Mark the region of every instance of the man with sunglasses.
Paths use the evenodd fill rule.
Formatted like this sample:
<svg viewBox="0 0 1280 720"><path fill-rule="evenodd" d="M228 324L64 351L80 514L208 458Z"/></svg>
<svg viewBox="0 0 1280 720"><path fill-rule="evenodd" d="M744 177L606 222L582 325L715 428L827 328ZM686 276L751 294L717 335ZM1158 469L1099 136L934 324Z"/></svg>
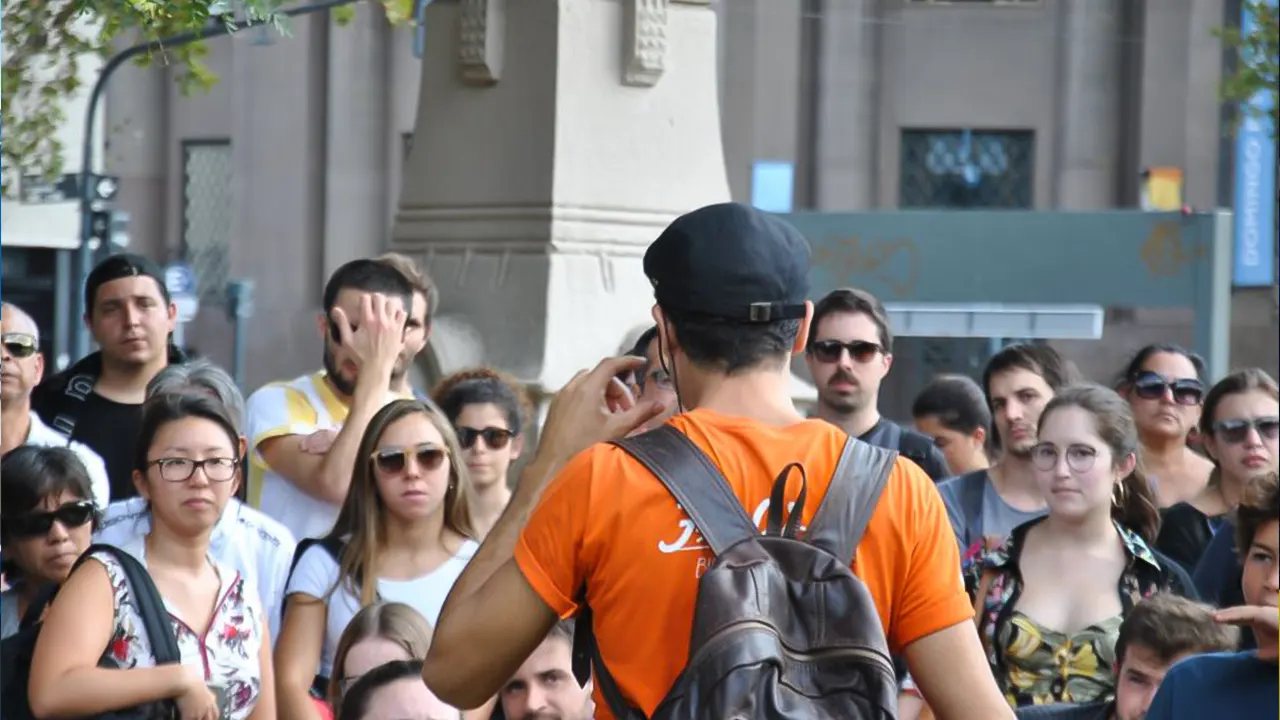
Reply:
<svg viewBox="0 0 1280 720"><path fill-rule="evenodd" d="M818 391L817 417L827 421L870 444L898 451L921 467L936 483L951 475L943 455L930 438L911 429L904 428L881 416L878 410L878 392L892 365L892 333L884 307L874 296L860 289L844 288L830 292L815 304L811 331L806 344L805 360Z"/></svg>
<svg viewBox="0 0 1280 720"><path fill-rule="evenodd" d="M0 428L0 452L6 453L22 445L50 447L65 446L75 453L88 471L94 503L100 508L105 508L110 498L110 487L105 463L97 453L82 443L70 440L46 425L31 407L31 392L41 381L43 374L43 356L39 350L39 333L36 322L24 311L8 302L0 305Z"/></svg>

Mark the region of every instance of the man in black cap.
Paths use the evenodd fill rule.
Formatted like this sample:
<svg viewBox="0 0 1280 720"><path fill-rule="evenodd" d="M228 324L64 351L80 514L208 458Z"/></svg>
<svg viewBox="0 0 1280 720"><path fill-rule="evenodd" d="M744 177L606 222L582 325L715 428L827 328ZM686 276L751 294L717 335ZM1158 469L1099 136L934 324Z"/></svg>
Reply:
<svg viewBox="0 0 1280 720"><path fill-rule="evenodd" d="M535 456L526 467L506 511L452 589L437 622L423 677L438 697L457 707L476 707L492 696L559 619L578 612L585 593L595 617L591 626L613 683L595 674L597 718L613 718L601 686L616 684L622 701L650 717L687 664L700 577L715 559L705 539L661 482L628 452L606 442L622 437L663 410L660 403L631 402L616 375L641 364L642 359L610 358L576 376L553 401ZM654 288L659 359L670 374L683 412L667 420L715 464L748 514L758 522L769 512L770 492L780 471L796 462L806 470L808 502L800 502L800 481L790 483L785 500L802 511L801 526L806 527L826 490L849 435L831 424L802 417L789 395L789 359L803 348L813 307L808 300L810 249L805 237L782 219L736 203L707 206L676 219L647 250L643 267ZM955 720L999 720L1013 716L992 678L972 621L973 611L960 578L958 553L942 502L930 478L912 462L898 457L857 551L857 573L870 591L892 651L903 654L937 716Z"/></svg>
<svg viewBox="0 0 1280 720"><path fill-rule="evenodd" d="M140 430L141 410L149 381L168 364L182 361L181 353L169 342L175 326L176 308L169 297L161 269L152 261L137 254L116 254L102 261L91 272L84 286L86 314L84 320L100 349L45 380L31 394L32 407L51 428L95 450L106 463L113 501L137 495L132 480L134 454Z"/></svg>

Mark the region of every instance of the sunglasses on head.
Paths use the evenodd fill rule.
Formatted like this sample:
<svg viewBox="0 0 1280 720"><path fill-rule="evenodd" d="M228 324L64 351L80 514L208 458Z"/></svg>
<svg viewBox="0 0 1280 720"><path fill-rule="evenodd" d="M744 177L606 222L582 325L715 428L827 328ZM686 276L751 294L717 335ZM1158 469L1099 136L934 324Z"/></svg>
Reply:
<svg viewBox="0 0 1280 720"><path fill-rule="evenodd" d="M420 468L427 471L434 470L440 467L446 455L444 449L429 443L423 443L405 448L385 448L374 453L372 459L375 466L378 470L386 474L397 474L405 471L411 456Z"/></svg>
<svg viewBox="0 0 1280 720"><path fill-rule="evenodd" d="M1260 438L1267 440L1276 440L1280 435L1280 417L1274 416L1268 416L1249 419L1230 419L1217 422L1213 425L1214 435L1229 444L1239 444L1245 442L1251 428L1256 430Z"/></svg>
<svg viewBox="0 0 1280 720"><path fill-rule="evenodd" d="M1132 382L1132 388L1135 395L1140 398L1147 400L1157 400L1162 398L1168 390L1171 394L1176 404L1190 406L1201 404L1205 391L1203 383L1197 379L1192 378L1168 379L1158 373L1150 372L1142 372Z"/></svg>
<svg viewBox="0 0 1280 720"><path fill-rule="evenodd" d="M53 511L30 513L8 517L3 520L6 532L16 537L27 538L44 536L49 533L55 522L60 522L67 529L80 527L92 521L97 513L93 503L89 501L80 501L63 505Z"/></svg>
<svg viewBox="0 0 1280 720"><path fill-rule="evenodd" d="M11 356L18 359L24 359L32 356L37 352L38 348L34 336L24 333L7 333L0 336L0 343Z"/></svg>
<svg viewBox="0 0 1280 720"><path fill-rule="evenodd" d="M487 427L482 429L460 426L456 431L461 447L468 450L473 447L479 438L483 438L484 443L489 449L498 450L506 447L513 435L511 431L503 428L493 427Z"/></svg>
<svg viewBox="0 0 1280 720"><path fill-rule="evenodd" d="M854 341L846 343L832 339L815 341L809 351L822 363L834 363L839 361L844 351L848 351L851 358L858 363L867 363L883 350L879 344L865 341Z"/></svg>

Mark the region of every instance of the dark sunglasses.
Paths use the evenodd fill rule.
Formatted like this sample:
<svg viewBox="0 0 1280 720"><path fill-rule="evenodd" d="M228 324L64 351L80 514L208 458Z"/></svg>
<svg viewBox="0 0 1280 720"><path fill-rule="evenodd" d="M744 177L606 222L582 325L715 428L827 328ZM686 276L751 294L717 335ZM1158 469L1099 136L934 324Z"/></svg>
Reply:
<svg viewBox="0 0 1280 720"><path fill-rule="evenodd" d="M19 359L24 359L33 356L38 350L37 344L35 338L31 335L24 333L7 333L0 336L0 345L13 357Z"/></svg>
<svg viewBox="0 0 1280 720"><path fill-rule="evenodd" d="M1188 406L1200 405L1205 392L1204 385L1198 379L1190 378L1183 378L1172 380L1153 372L1142 372L1131 383L1135 396L1147 400L1157 400L1163 397L1167 391L1171 393L1176 404Z"/></svg>
<svg viewBox="0 0 1280 720"><path fill-rule="evenodd" d="M503 428L489 427L479 429L463 426L459 426L456 431L461 447L468 450L473 447L478 439L483 438L484 443L489 449L498 450L506 447L513 435L511 431Z"/></svg>
<svg viewBox="0 0 1280 720"><path fill-rule="evenodd" d="M1267 440L1276 440L1280 435L1280 417L1274 416L1267 416L1250 419L1233 419L1225 420L1214 423L1213 428L1215 436L1230 444L1239 444L1245 442L1251 428L1256 430L1260 438Z"/></svg>
<svg viewBox="0 0 1280 720"><path fill-rule="evenodd" d="M398 474L404 472L408 464L408 460L411 455L419 467L428 471L435 470L441 466L446 455L444 449L429 443L422 443L417 445L405 448L386 448L373 453L372 460L378 470L386 474Z"/></svg>
<svg viewBox="0 0 1280 720"><path fill-rule="evenodd" d="M847 351L852 359L859 364L868 362L884 349L879 344L865 341L854 341L846 343L836 340L821 340L813 343L810 348L810 352L822 363L834 363L840 360L843 352Z"/></svg>
<svg viewBox="0 0 1280 720"><path fill-rule="evenodd" d="M29 538L45 536L50 532L55 522L59 522L66 528L78 528L92 521L96 515L96 508L91 501L81 501L62 505L55 511L32 513L4 518L5 532L16 537Z"/></svg>

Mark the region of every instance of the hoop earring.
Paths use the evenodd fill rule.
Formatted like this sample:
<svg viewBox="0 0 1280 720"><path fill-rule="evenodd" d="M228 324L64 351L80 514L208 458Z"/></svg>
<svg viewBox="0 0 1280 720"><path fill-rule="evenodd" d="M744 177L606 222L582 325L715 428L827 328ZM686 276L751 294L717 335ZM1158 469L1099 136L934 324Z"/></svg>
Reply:
<svg viewBox="0 0 1280 720"><path fill-rule="evenodd" d="M1115 485L1112 495L1112 505L1117 508L1122 508L1127 499L1128 490L1123 480Z"/></svg>

